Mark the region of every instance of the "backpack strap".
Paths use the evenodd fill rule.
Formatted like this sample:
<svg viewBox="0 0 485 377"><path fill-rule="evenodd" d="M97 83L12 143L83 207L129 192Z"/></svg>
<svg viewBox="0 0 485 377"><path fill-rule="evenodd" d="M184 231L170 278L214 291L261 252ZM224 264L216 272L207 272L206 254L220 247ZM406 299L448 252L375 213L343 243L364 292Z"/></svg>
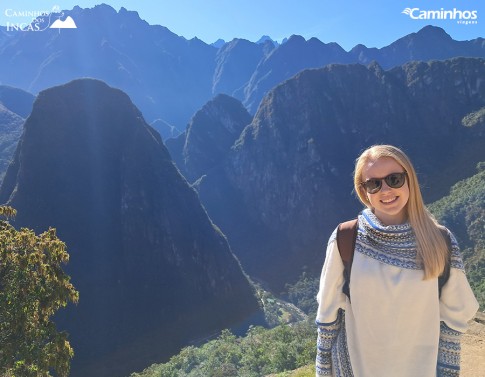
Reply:
<svg viewBox="0 0 485 377"><path fill-rule="evenodd" d="M354 252L356 239L357 235L358 221L359 220L355 219L339 224L337 231L337 235L336 237L338 249L344 266L344 277L345 281L342 289L343 293L347 295L350 300L350 289L349 285Z"/></svg>
<svg viewBox="0 0 485 377"><path fill-rule="evenodd" d="M448 252L445 267L442 273L438 278L439 296L440 298L441 296L442 288L447 282L449 278L450 274L451 263L452 247L450 236L445 227L440 227L440 230L445 240L446 240Z"/></svg>

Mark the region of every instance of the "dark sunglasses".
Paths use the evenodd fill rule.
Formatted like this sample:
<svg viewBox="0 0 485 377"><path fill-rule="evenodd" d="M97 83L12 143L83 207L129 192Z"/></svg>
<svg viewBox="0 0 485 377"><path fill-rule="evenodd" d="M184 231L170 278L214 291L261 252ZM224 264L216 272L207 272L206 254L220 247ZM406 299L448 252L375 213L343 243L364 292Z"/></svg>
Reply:
<svg viewBox="0 0 485 377"><path fill-rule="evenodd" d="M366 190L369 194L374 194L380 191L383 179L390 188L399 188L404 185L407 172L401 172L399 173L392 173L383 178L372 178L367 180L361 184Z"/></svg>

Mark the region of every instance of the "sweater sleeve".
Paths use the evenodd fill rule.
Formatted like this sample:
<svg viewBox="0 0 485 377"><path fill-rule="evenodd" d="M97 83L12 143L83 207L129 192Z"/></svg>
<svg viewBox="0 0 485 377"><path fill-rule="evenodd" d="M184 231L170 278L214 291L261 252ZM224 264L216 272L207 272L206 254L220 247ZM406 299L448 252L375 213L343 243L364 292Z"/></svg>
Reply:
<svg viewBox="0 0 485 377"><path fill-rule="evenodd" d="M443 286L440 298L440 317L441 323L438 356L438 376L458 376L460 370L461 336L466 330L468 326L467 322L472 319L479 307L478 303L473 293L466 277L463 263L460 251L455 237L450 232L452 250L450 274L447 283Z"/></svg>
<svg viewBox="0 0 485 377"><path fill-rule="evenodd" d="M327 248L325 262L322 270L318 295L317 300L319 304L316 321L318 328L316 368L316 376L332 375L331 348L340 330L342 322L342 310L345 307L346 297L342 290L344 282L344 266L340 256L335 237L337 232L334 232L330 238Z"/></svg>
<svg viewBox="0 0 485 377"><path fill-rule="evenodd" d="M459 248L455 237L450 233L452 250L451 261L450 275L447 283L443 286L440 298L440 319L450 328L461 333L465 332L467 328L467 322L473 318L479 307L479 305L470 286L465 274L464 266Z"/></svg>
<svg viewBox="0 0 485 377"><path fill-rule="evenodd" d="M336 320L339 309L345 309L346 297L342 290L344 283L344 266L337 246L336 237L336 229L329 240L326 252L326 256L321 275L318 296L317 294L318 307L316 323L330 323Z"/></svg>

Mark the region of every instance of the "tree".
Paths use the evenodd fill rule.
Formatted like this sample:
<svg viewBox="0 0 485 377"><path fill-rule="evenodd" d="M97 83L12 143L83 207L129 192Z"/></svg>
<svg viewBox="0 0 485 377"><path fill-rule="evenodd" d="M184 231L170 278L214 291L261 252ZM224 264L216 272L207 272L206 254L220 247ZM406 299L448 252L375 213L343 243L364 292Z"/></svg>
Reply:
<svg viewBox="0 0 485 377"><path fill-rule="evenodd" d="M65 244L57 238L55 229L52 228L38 236L31 230L26 228L16 230L7 220L15 216L16 212L12 207L0 206L0 215L7 218L0 221L0 375L16 377L48 377L53 370L59 376L68 376L72 357L74 353L67 339L68 333L58 332L51 318L58 310L69 302L78 303L79 294L70 282L70 277L62 271L61 264L66 264L69 259Z"/></svg>

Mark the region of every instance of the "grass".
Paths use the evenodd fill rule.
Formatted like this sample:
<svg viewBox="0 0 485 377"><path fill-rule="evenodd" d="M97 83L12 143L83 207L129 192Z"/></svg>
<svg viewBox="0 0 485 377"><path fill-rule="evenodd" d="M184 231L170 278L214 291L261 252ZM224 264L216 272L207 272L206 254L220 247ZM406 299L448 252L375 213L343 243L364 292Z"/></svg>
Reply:
<svg viewBox="0 0 485 377"><path fill-rule="evenodd" d="M312 363L312 365L305 366L300 368L293 371L288 371L276 374L273 374L266 377L314 377L315 375L315 367Z"/></svg>

